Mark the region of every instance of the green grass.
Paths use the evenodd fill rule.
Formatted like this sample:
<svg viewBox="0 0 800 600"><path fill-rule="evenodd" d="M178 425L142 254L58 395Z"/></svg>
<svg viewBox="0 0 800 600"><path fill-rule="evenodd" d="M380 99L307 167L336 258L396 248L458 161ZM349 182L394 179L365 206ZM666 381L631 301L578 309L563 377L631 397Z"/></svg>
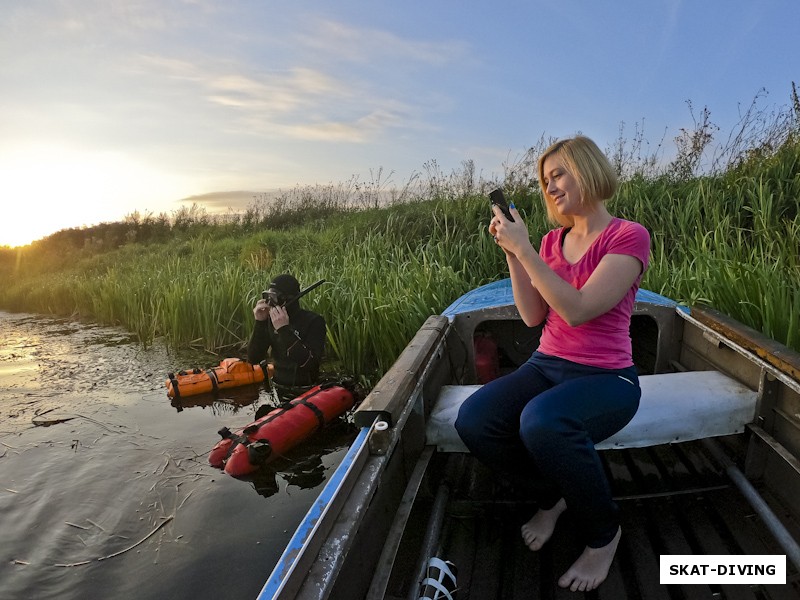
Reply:
<svg viewBox="0 0 800 600"><path fill-rule="evenodd" d="M494 181L463 186L464 174L451 178L451 186L438 175L429 195L420 194L376 208L375 202L363 200L355 208L342 191L328 187L299 190L273 213L263 206L232 222L215 221L202 214L183 214L171 225L162 218L138 217L88 230L62 232L24 249L0 249L0 273L6 283L0 290L0 307L9 310L70 315L127 327L146 345L163 338L170 346L198 345L223 355L241 354L252 329L252 306L273 275L292 271L305 287L322 278L330 282L305 296L303 305L324 315L328 323L328 356L342 369L368 386L376 382L429 315L440 312L467 289L508 276L504 258L485 230L490 216L486 193ZM685 303L709 305L800 351L800 216L800 144L792 134L771 153L754 153L721 173L685 178L634 175L624 182L610 206L612 213L643 223L652 234L652 261L641 286ZM512 198L522 211L535 242L548 228L537 190L511 181Z"/></svg>

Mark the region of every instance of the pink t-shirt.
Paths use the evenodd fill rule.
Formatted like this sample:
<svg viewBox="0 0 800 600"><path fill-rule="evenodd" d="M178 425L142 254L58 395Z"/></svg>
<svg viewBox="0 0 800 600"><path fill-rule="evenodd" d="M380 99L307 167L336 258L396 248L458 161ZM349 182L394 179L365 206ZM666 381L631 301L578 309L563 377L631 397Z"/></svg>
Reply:
<svg viewBox="0 0 800 600"><path fill-rule="evenodd" d="M636 294L643 274L649 263L650 237L648 231L638 223L614 218L575 264L570 264L563 256L561 242L565 229L561 228L548 232L542 240L539 254L554 272L577 289L581 289L594 271L603 257L609 254L631 255L642 262L642 271L621 301L609 311L577 327L571 327L551 308L548 313L538 349L542 353L582 364L611 369L621 369L633 365L629 327Z"/></svg>

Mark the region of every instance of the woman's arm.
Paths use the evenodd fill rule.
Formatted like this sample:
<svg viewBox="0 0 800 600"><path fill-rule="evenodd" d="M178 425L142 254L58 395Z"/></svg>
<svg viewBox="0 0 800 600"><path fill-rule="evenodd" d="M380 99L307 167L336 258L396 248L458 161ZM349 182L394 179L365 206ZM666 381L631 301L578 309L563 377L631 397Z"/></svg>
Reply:
<svg viewBox="0 0 800 600"><path fill-rule="evenodd" d="M549 308L524 268L513 252L501 246L505 253L509 270L515 304L523 321L527 326L532 327L540 325L545 319ZM497 231L495 222L493 219L489 227L489 233L497 239ZM497 215L499 209L493 209Z"/></svg>
<svg viewBox="0 0 800 600"><path fill-rule="evenodd" d="M619 303L631 287L641 272L642 266L640 260L630 255L610 254L603 257L595 270L581 289L576 289L553 272L532 248L518 259L544 300L571 326L578 326L607 312Z"/></svg>
<svg viewBox="0 0 800 600"><path fill-rule="evenodd" d="M515 255L507 252L506 254L512 285L514 300L523 322L528 326L533 327L542 323L546 318L548 307L542 296L533 283L525 268Z"/></svg>
<svg viewBox="0 0 800 600"><path fill-rule="evenodd" d="M542 302L554 310L571 326L578 326L608 311L620 302L641 272L642 266L640 260L630 255L610 254L603 257L597 267L584 286L579 290L560 278L542 259L531 245L527 230L516 209L512 209L515 222L510 222L504 219L495 227L495 234L499 234L498 242L508 254L512 254L530 281L530 285L542 297ZM518 272L517 278L522 279ZM512 288L514 280L512 276Z"/></svg>

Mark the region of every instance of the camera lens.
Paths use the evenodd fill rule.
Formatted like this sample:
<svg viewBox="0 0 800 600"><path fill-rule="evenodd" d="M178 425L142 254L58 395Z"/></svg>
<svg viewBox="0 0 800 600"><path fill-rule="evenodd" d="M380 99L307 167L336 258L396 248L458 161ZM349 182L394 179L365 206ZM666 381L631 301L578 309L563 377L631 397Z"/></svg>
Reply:
<svg viewBox="0 0 800 600"><path fill-rule="evenodd" d="M277 306L281 305L282 301L282 297L276 290L270 289L267 293L267 300L269 304L273 306Z"/></svg>

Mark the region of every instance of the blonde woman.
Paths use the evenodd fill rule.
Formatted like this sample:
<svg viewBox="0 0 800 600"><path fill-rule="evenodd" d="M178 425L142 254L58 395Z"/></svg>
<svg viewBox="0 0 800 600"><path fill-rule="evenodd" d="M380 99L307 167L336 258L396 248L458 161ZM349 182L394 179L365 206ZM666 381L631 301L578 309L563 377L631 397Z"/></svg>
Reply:
<svg viewBox="0 0 800 600"><path fill-rule="evenodd" d="M544 235L537 253L532 245L525 225L512 203L510 222L496 206L488 230L506 255L516 307L527 326L544 325L539 347L529 360L516 371L487 384L463 403L455 427L470 451L489 467L505 472L529 487L539 509L522 528L522 537L531 550L539 550L550 538L560 515L568 509L573 513L585 538L586 548L559 580L559 586L576 591L595 590L606 578L621 535L617 507L611 498L610 487L594 445L622 429L635 416L641 393L632 355L629 328L636 292L649 260L649 233L641 225L612 216L604 203L616 192L617 180L609 162L592 140L581 136L556 142L538 160L538 176L548 216L559 227Z"/></svg>

